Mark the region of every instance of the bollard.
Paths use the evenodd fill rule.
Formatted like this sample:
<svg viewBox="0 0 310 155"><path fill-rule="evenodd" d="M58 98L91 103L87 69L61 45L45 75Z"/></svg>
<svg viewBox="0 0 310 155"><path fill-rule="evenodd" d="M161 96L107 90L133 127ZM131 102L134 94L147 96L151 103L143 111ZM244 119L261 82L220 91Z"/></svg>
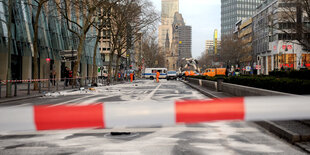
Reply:
<svg viewBox="0 0 310 155"><path fill-rule="evenodd" d="M218 92L222 92L223 90L223 84L222 84L224 80L222 77L218 77L220 78L217 78L217 90Z"/></svg>
<svg viewBox="0 0 310 155"><path fill-rule="evenodd" d="M41 93L41 81L39 81L39 93Z"/></svg>
<svg viewBox="0 0 310 155"><path fill-rule="evenodd" d="M76 82L74 78L70 79L72 80L71 85L72 83L72 89L73 89Z"/></svg>
<svg viewBox="0 0 310 155"><path fill-rule="evenodd" d="M30 81L31 82L29 78L28 81L28 86L27 95L30 95L30 83L31 85Z"/></svg>
<svg viewBox="0 0 310 155"><path fill-rule="evenodd" d="M14 95L16 98L17 94L17 82L15 82L14 85Z"/></svg>

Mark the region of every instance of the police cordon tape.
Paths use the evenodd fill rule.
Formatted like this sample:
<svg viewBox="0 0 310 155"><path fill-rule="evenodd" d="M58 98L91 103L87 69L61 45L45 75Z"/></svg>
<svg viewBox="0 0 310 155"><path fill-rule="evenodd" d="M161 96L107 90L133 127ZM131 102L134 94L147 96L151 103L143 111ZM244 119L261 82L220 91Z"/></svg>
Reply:
<svg viewBox="0 0 310 155"><path fill-rule="evenodd" d="M310 96L291 97L278 96L276 97L257 97L229 98L209 100L195 100L168 102L144 101L136 102L114 103L102 103L87 105L42 105L19 107L0 107L0 131L6 131L31 130L56 130L86 128L108 128L141 127L163 126L187 123L198 123L216 121L230 121L234 120L241 121L281 120L310 119Z"/></svg>

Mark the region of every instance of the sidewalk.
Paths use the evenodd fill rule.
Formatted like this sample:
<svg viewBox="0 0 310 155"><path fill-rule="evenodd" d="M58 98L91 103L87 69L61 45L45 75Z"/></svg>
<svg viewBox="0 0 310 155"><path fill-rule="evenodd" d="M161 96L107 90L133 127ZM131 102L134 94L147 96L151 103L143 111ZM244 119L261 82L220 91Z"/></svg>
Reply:
<svg viewBox="0 0 310 155"><path fill-rule="evenodd" d="M79 88L79 86L73 86L71 85L64 87L64 81L60 81L59 83L58 81L58 89L57 87L57 83L54 87L51 83L50 86L50 90L48 87L48 83L46 82L42 82L41 85L41 91L39 92L38 90L36 91L33 90L34 85L32 82L30 85L30 95L28 95L28 83L17 83L16 96L14 96L15 94L15 87L13 82L12 87L12 97L8 98L6 98L6 85L1 85L0 99L0 103L3 103L12 101L16 101L26 99L39 97L43 96L48 92L53 92L66 90L75 89ZM91 83L91 80L87 80L86 85L87 83L87 85ZM100 79L98 82L100 83L105 82Z"/></svg>

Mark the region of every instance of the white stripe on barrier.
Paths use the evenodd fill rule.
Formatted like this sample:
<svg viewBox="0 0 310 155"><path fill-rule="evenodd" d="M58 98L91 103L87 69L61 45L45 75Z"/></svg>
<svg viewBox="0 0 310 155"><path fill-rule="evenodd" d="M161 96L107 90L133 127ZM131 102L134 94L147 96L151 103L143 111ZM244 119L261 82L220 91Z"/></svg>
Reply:
<svg viewBox="0 0 310 155"><path fill-rule="evenodd" d="M143 102L139 102L122 104L112 103L104 103L104 115L105 125L107 128L120 127L142 127L151 126L166 125L170 125L175 124L175 113L174 102L154 102L147 101Z"/></svg>
<svg viewBox="0 0 310 155"><path fill-rule="evenodd" d="M20 130L36 130L34 119L34 116L33 107L26 106L24 107L17 107L19 108L13 107L1 107L0 110L0 130L4 131L13 130L15 131Z"/></svg>
<svg viewBox="0 0 310 155"><path fill-rule="evenodd" d="M303 96L297 97L277 96L279 97L245 97L244 101L245 107L245 120L250 121L254 120L255 121L264 120L268 119L269 120L276 120L299 119L309 119L310 117L310 97Z"/></svg>

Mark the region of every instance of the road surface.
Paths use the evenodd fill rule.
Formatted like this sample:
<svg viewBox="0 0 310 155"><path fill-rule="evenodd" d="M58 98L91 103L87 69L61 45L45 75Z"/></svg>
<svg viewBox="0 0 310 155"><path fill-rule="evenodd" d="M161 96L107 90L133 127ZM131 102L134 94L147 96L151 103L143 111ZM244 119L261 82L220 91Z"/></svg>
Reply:
<svg viewBox="0 0 310 155"><path fill-rule="evenodd" d="M259 155L270 154L295 154L293 155L306 154L297 148L277 138L250 122L215 122L213 123L204 123L188 125L168 126L165 127L161 126L149 128L105 129L88 129L70 130L48 131L36 132L28 131L16 132L10 131L0 132L0 155L5 154L28 154L32 155L41 154L71 154L75 155L90 154L119 155L137 155L141 154L152 155L185 154L202 155L209 154L213 155L255 154ZM57 105L63 105L68 104L81 105L96 104L100 102L114 102L116 103L130 101L144 101L146 105L150 100L161 101L193 99L207 99L206 97L182 83L178 81L171 81L161 80L159 84L149 80L139 80L132 83L127 83L111 86L98 87L95 91L72 91L49 93L45 97L4 104L0 106L9 106L17 108L23 106L48 104ZM121 135L111 135L111 132L129 132Z"/></svg>

